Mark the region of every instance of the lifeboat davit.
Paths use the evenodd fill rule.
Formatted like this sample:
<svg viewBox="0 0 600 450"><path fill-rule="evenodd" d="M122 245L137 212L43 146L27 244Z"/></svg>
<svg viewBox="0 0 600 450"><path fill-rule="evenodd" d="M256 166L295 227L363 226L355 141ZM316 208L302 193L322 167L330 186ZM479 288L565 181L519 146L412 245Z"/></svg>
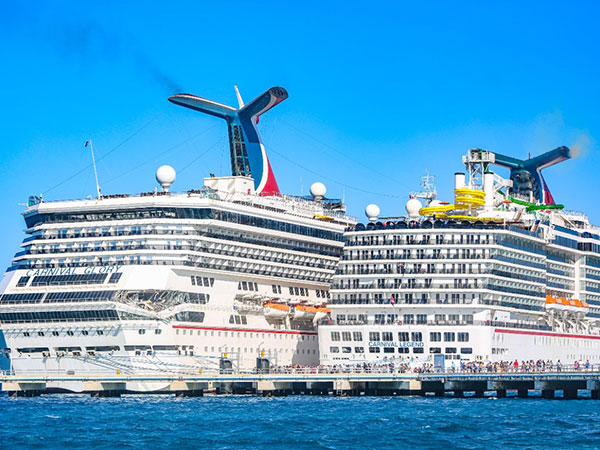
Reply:
<svg viewBox="0 0 600 450"><path fill-rule="evenodd" d="M285 317L289 314L290 310L289 306L281 304L269 302L264 304L264 313L266 317L280 319Z"/></svg>
<svg viewBox="0 0 600 450"><path fill-rule="evenodd" d="M299 305L295 307L294 318L296 320L306 320L313 319L317 312L317 308L311 306L303 305Z"/></svg>

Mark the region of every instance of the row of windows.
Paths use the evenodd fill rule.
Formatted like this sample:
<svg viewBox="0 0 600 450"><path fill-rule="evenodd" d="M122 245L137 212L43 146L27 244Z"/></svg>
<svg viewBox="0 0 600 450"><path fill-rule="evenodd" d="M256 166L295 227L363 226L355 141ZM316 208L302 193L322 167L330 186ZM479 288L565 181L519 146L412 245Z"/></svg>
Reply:
<svg viewBox="0 0 600 450"><path fill-rule="evenodd" d="M230 315L229 322L231 324L240 324L247 325L247 317L245 316L234 315Z"/></svg>
<svg viewBox="0 0 600 450"><path fill-rule="evenodd" d="M377 353L394 354L392 353L406 354L410 353L410 348L383 347L383 352L381 347L369 347L369 353ZM456 347L448 347L444 349L446 354L455 354L459 352ZM423 354L425 349L422 347L416 347L411 349L413 354ZM443 351L438 347L431 347L428 353L435 354L439 354ZM472 348L460 348L460 354L472 354L473 352ZM330 353L340 353L340 347L334 346L329 348ZM341 353L352 353L352 347L341 347ZM364 353L364 347L354 347L354 353Z"/></svg>
<svg viewBox="0 0 600 450"><path fill-rule="evenodd" d="M0 323L19 323L42 322L77 321L88 321L119 320L119 316L116 310L85 310L83 311L62 311L28 312L6 313L0 313Z"/></svg>
<svg viewBox="0 0 600 450"><path fill-rule="evenodd" d="M190 276L190 280L191 278L191 283L193 286L197 286L212 287L214 284L215 279L211 277Z"/></svg>
<svg viewBox="0 0 600 450"><path fill-rule="evenodd" d="M345 332L341 332L341 340L346 341L352 341L350 340L358 341L362 341L362 332L358 331L351 332L347 331L343 331ZM334 331L332 332L331 333L331 340L334 341L340 341L340 332Z"/></svg>
<svg viewBox="0 0 600 450"><path fill-rule="evenodd" d="M342 233L319 229L311 227L242 214L207 208L158 208L143 208L117 211L69 213L42 213L38 212L25 218L27 227L30 228L40 224L49 223L80 222L129 220L152 219L211 219L291 233L318 238L337 241L343 241Z"/></svg>
<svg viewBox="0 0 600 450"><path fill-rule="evenodd" d="M177 345L156 345L152 346L146 345L126 345L123 350L128 351L150 350L159 351L178 351L182 348ZM117 345L108 345L106 346L86 346L85 351L89 353L97 353L121 351L121 347ZM49 353L50 349L47 347L27 347L23 348L17 348L17 352L26 354L37 353ZM74 353L76 354L82 352L82 347L72 346L74 347L58 347L54 348L56 353ZM4 349L6 353L10 353L10 349Z"/></svg>
<svg viewBox="0 0 600 450"><path fill-rule="evenodd" d="M43 293L22 293L18 294L3 294L0 298L0 303L5 304L20 304L27 303L31 304L36 303L40 303L44 295Z"/></svg>
<svg viewBox="0 0 600 450"><path fill-rule="evenodd" d="M469 332L457 332L459 333L451 332L444 332L443 334L444 342L452 342L456 341L456 335L458 335L458 342L469 342ZM442 334L439 332L431 332L430 335L430 342L442 342Z"/></svg>
<svg viewBox="0 0 600 450"><path fill-rule="evenodd" d="M35 276L31 284L32 287L43 286L68 285L93 284L102 284L106 280L107 274L77 274L75 275L47 275Z"/></svg>
<svg viewBox="0 0 600 450"><path fill-rule="evenodd" d="M258 284L255 282L240 281L238 284L238 290L251 291L258 291Z"/></svg>
<svg viewBox="0 0 600 450"><path fill-rule="evenodd" d="M98 301L110 301L113 297L116 291L69 291L65 292L51 292L46 295L44 302L47 303L62 303Z"/></svg>
<svg viewBox="0 0 600 450"><path fill-rule="evenodd" d="M205 317L205 313L200 311L181 311L183 312L176 313L174 317L176 321L187 322L194 322L199 323L203 322Z"/></svg>
<svg viewBox="0 0 600 450"><path fill-rule="evenodd" d="M407 354L411 351L410 350L409 348L405 348L401 347L397 349L397 353L402 354ZM383 353L395 353L396 349L393 347L384 347L383 349ZM415 347L417 348L413 348L413 353L417 354L421 354L424 353L424 348L420 347ZM381 353L381 348L379 347L370 347L369 350L370 353Z"/></svg>
<svg viewBox="0 0 600 450"><path fill-rule="evenodd" d="M443 332L444 342L453 342L457 340L456 338L458 334L458 342L469 342L469 332ZM422 342L423 340L422 332L398 332L398 341L403 342L407 342L411 341ZM385 331L383 332L369 332L369 341L382 341L389 342L393 341L393 333ZM430 342L441 342L442 338L442 332L430 332ZM339 332L331 332L332 341L339 341ZM346 332L342 332L342 338L343 336ZM362 339L362 335L359 332L359 334ZM342 339L346 341L351 339ZM350 333L348 332L348 338Z"/></svg>

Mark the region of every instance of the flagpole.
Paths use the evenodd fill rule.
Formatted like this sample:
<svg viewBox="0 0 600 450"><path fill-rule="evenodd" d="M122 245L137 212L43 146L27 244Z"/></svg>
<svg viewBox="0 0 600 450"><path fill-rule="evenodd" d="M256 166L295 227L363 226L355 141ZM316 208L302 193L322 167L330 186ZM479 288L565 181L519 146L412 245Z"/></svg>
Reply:
<svg viewBox="0 0 600 450"><path fill-rule="evenodd" d="M94 172L96 184L97 194L97 198L99 199L101 198L101 194L100 189L98 178L94 152L92 139L89 140L91 150L91 154L92 158Z"/></svg>

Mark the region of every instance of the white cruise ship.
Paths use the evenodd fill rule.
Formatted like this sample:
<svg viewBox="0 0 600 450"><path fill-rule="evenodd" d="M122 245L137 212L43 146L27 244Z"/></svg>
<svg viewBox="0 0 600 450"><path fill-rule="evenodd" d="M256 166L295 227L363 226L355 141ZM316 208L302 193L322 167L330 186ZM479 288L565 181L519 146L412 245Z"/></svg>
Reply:
<svg viewBox="0 0 600 450"><path fill-rule="evenodd" d="M328 316L329 288L343 248L343 230L357 221L346 215L343 203L325 198L325 187L319 182L311 186L312 199L281 195L256 128L258 117L288 96L284 88L272 88L251 102L236 109L188 94L172 96L171 102L227 120L232 164L231 177L207 177L202 188L181 193L167 191L176 178L173 168L163 165L155 175L164 190L133 195L109 195L90 200L46 201L33 197L24 213L26 237L0 284L0 368L15 374L37 373L80 374L87 373L130 374L160 372L195 373L205 368L250 369L267 364L316 364L319 359L316 325ZM127 389L146 390L141 383Z"/></svg>
<svg viewBox="0 0 600 450"><path fill-rule="evenodd" d="M541 169L570 158L569 148L562 147L532 159L522 160L479 149L470 150L463 158L467 173L456 173L453 202L439 202L431 177L424 177L424 191L412 194L406 205L406 217L379 218L378 205L369 205L365 211L371 222L350 227L345 234L346 246L331 289L332 322L319 328L321 363L326 364L347 364L392 361L416 366L428 361L439 366L459 365L461 361L508 361L551 360L565 365L580 362L600 363L600 229L590 224L585 214L567 211L555 203L541 174ZM510 178L504 178L491 171L495 165L510 169Z"/></svg>

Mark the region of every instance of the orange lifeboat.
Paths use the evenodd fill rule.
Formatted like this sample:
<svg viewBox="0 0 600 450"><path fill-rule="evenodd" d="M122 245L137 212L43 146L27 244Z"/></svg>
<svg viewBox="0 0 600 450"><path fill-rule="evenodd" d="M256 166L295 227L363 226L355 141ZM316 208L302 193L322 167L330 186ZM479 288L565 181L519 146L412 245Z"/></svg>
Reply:
<svg viewBox="0 0 600 450"><path fill-rule="evenodd" d="M313 319L318 309L312 306L304 305L297 305L295 308L294 317L292 317L296 320L302 320Z"/></svg>
<svg viewBox="0 0 600 450"><path fill-rule="evenodd" d="M316 308L316 312L314 320L320 320L326 317L331 313L331 309L323 306L322 307L318 307Z"/></svg>
<svg viewBox="0 0 600 450"><path fill-rule="evenodd" d="M284 318L289 314L290 310L289 306L287 305L276 303L270 302L264 303L264 313L266 317L275 318Z"/></svg>
<svg viewBox="0 0 600 450"><path fill-rule="evenodd" d="M547 295L546 298L545 305L546 309L551 310L562 310L562 303L560 303L559 299L557 299L551 296Z"/></svg>

